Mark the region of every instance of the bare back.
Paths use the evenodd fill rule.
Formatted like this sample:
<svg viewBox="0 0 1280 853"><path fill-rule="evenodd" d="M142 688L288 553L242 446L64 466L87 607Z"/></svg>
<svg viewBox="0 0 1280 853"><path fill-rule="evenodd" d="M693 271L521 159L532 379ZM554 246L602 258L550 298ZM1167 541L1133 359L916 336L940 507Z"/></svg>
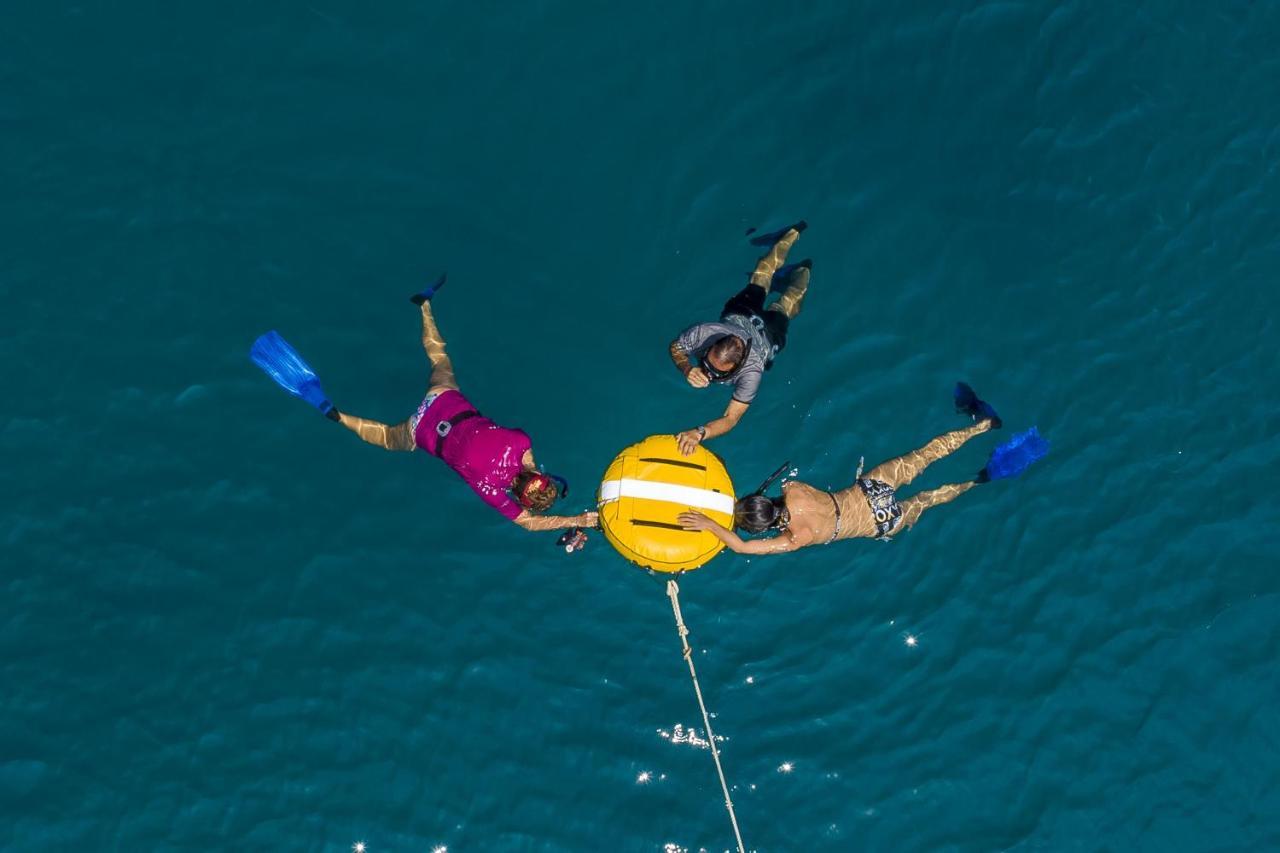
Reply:
<svg viewBox="0 0 1280 853"><path fill-rule="evenodd" d="M836 527L836 512L830 494L799 481L789 481L783 485L784 500L789 517L788 530L797 546L824 544L830 540Z"/></svg>
<svg viewBox="0 0 1280 853"><path fill-rule="evenodd" d="M865 499L856 485L835 493L828 492L799 481L790 481L783 486L786 507L790 516L788 528L797 546L824 544L837 540L874 535L874 523ZM839 524L837 528L837 503L839 507Z"/></svg>

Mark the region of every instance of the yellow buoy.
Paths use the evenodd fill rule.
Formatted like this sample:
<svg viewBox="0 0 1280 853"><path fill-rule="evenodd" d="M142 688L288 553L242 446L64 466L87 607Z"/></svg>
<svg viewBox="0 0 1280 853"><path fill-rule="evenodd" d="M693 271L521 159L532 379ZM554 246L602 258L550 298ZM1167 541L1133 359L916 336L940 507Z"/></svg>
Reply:
<svg viewBox="0 0 1280 853"><path fill-rule="evenodd" d="M732 482L720 458L700 445L691 456L682 456L672 435L654 435L623 450L607 468L597 494L600 524L606 538L622 556L639 566L661 572L679 572L699 568L723 549L723 545L711 532L683 530L676 517L691 509L701 512L725 526L732 527L735 497Z"/></svg>

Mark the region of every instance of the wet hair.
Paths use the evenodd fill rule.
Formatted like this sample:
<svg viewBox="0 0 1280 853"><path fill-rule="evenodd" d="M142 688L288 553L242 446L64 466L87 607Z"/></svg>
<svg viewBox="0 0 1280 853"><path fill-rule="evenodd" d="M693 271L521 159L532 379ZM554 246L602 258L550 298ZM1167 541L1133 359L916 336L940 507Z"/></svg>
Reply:
<svg viewBox="0 0 1280 853"><path fill-rule="evenodd" d="M719 361L730 364L735 368L741 363L746 351L746 344L742 339L734 335L726 335L714 343L707 352L708 357L713 356Z"/></svg>
<svg viewBox="0 0 1280 853"><path fill-rule="evenodd" d="M553 479L544 474L534 471L521 471L514 479L511 488L521 506L532 512L544 512L552 506L559 496L560 487Z"/></svg>
<svg viewBox="0 0 1280 853"><path fill-rule="evenodd" d="M734 517L734 525L751 533L760 533L778 525L783 513L781 498L773 499L757 492L742 498L735 504Z"/></svg>

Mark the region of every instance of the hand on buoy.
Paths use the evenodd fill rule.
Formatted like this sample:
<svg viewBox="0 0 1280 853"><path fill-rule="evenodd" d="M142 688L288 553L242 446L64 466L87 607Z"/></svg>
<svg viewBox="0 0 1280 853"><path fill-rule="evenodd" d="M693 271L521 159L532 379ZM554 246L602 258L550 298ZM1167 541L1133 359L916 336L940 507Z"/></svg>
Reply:
<svg viewBox="0 0 1280 853"><path fill-rule="evenodd" d="M676 435L679 449L682 455L687 456L693 453L703 439L701 433L697 430L687 430Z"/></svg>
<svg viewBox="0 0 1280 853"><path fill-rule="evenodd" d="M717 523L702 513L694 511L689 511L679 515L677 519L686 530L699 530L704 531L713 529Z"/></svg>

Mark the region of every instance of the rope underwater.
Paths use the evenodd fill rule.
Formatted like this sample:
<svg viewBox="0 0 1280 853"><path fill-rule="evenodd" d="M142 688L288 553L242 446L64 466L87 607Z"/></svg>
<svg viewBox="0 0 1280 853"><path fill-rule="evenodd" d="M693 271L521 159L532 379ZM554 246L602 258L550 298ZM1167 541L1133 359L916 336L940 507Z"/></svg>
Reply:
<svg viewBox="0 0 1280 853"><path fill-rule="evenodd" d="M689 632L683 621L678 598L679 588L674 580L667 580L667 594L671 602L678 633L683 647L683 656L688 664L692 681L704 722L709 743L725 799L725 803L734 831L739 853L746 853L716 744L716 739L712 730L708 714L699 685L693 660L692 651L687 639Z"/></svg>

